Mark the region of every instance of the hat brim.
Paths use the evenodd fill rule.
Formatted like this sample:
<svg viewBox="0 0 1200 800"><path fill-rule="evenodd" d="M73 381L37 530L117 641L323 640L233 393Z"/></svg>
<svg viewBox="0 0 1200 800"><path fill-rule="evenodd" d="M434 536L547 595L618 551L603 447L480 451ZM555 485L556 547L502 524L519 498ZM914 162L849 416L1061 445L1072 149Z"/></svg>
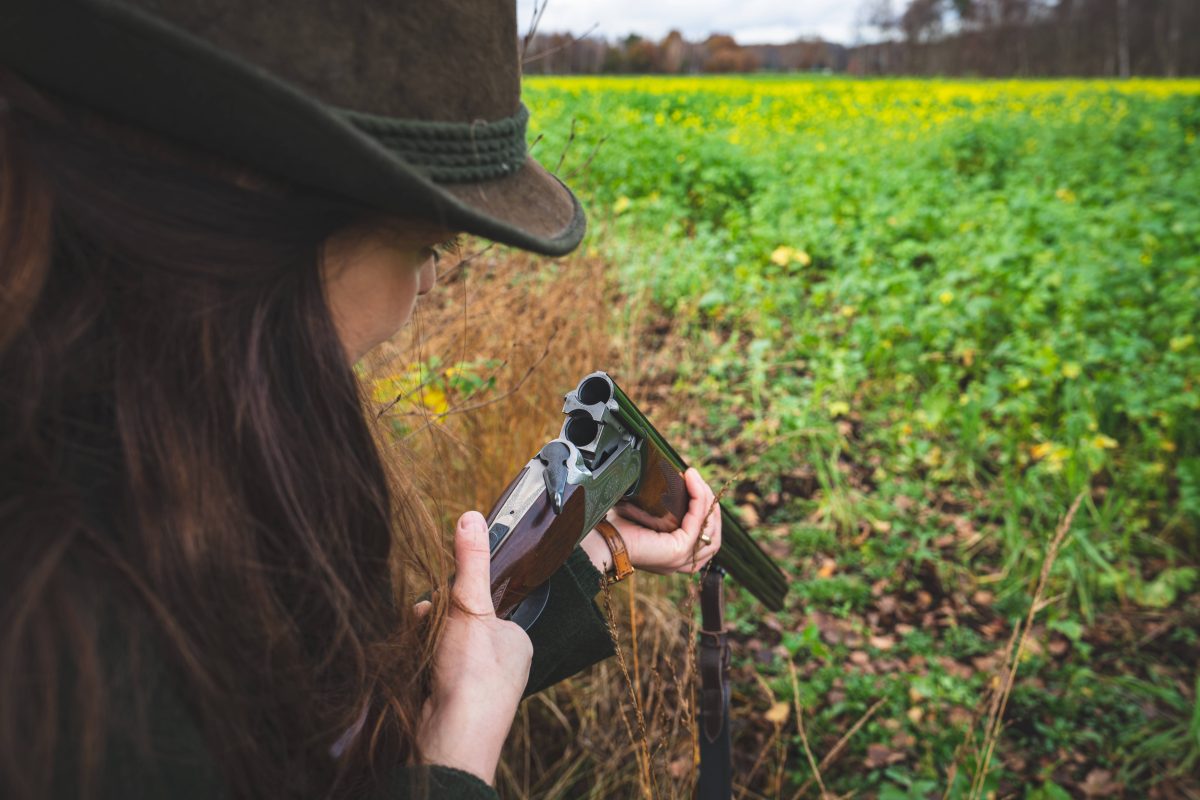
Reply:
<svg viewBox="0 0 1200 800"><path fill-rule="evenodd" d="M347 122L336 110L285 82L172 25L125 5L95 0L13 0L0 15L0 59L37 85L107 114L235 160L301 186L341 195L372 209L433 220L447 227L545 255L562 256L578 246L586 227L583 210L571 191L530 156L513 175L483 182L436 183Z"/></svg>

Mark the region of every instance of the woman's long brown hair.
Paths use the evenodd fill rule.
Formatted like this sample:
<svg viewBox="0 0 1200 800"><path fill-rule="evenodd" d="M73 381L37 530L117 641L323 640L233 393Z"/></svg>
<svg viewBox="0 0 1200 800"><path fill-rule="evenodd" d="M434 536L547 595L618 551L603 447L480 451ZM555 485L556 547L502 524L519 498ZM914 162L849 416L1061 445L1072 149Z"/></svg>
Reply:
<svg viewBox="0 0 1200 800"><path fill-rule="evenodd" d="M176 149L45 97L0 68L0 643L0 795L40 798L68 787L102 792L114 752L149 758L155 746L152 718L163 698L178 693L228 786L239 796L343 796L369 787L385 767L420 758L415 735L436 635L421 636L411 607L413 591L445 581L446 551L421 505L385 465L361 389L336 336L319 279L321 245L330 234L363 222L365 211L347 202L260 179L188 149ZM363 714L367 723L339 759L329 749ZM440 632L445 607L436 601L429 627Z"/></svg>

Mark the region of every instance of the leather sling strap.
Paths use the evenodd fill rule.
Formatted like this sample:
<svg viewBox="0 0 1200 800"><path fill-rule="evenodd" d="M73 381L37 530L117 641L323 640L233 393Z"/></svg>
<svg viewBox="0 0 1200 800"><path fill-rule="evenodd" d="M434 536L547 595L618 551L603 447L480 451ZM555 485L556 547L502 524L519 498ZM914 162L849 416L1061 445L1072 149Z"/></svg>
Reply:
<svg viewBox="0 0 1200 800"><path fill-rule="evenodd" d="M729 800L732 795L732 772L729 718L730 686L729 682L730 648L724 626L724 605L723 579L726 571L712 563L705 572L701 587L701 625L698 658L701 681L701 690L698 715L699 729L700 770L695 796L696 800Z"/></svg>
<svg viewBox="0 0 1200 800"><path fill-rule="evenodd" d="M613 558L613 564L614 572L613 581L620 581L635 571L629 559L625 544L616 527L606 520L600 520L595 527L605 541Z"/></svg>

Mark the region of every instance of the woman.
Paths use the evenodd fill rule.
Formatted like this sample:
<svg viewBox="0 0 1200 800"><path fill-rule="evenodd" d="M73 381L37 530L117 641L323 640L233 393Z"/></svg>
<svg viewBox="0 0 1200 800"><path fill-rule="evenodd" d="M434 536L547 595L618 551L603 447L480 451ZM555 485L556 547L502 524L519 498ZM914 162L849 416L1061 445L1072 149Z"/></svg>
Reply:
<svg viewBox="0 0 1200 800"><path fill-rule="evenodd" d="M583 233L582 213L569 192L525 154L513 5L450 2L395 9L296 1L284 13L263 3L66 0L20 1L7 7L0 31L0 465L0 796L92 796L496 796L490 784L519 699L612 653L606 628L591 599L613 556L594 530L552 579L551 604L528 633L492 614L486 529L478 511L463 514L455 531L454 586L413 607L414 587L450 585L435 526L408 485L382 459L351 364L406 323L417 297L434 287L436 254L458 230L551 255L570 251ZM713 492L689 470L691 505L680 530L664 536L614 518L634 567L661 573L697 570L720 548L719 514L706 514Z"/></svg>

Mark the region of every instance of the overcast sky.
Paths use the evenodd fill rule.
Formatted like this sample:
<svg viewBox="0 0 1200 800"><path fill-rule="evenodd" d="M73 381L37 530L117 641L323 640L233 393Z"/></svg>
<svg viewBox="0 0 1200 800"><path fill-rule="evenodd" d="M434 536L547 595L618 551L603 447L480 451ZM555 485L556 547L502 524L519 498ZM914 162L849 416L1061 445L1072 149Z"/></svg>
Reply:
<svg viewBox="0 0 1200 800"><path fill-rule="evenodd" d="M714 32L730 33L742 44L788 42L802 36L817 35L831 41L850 44L854 37L854 22L860 0L696 0L550 0L537 30L547 33L568 32L581 35L596 25L595 33L611 39L633 32L659 40L675 27L689 39L701 39ZM523 34L529 27L534 0L518 0L519 25Z"/></svg>

